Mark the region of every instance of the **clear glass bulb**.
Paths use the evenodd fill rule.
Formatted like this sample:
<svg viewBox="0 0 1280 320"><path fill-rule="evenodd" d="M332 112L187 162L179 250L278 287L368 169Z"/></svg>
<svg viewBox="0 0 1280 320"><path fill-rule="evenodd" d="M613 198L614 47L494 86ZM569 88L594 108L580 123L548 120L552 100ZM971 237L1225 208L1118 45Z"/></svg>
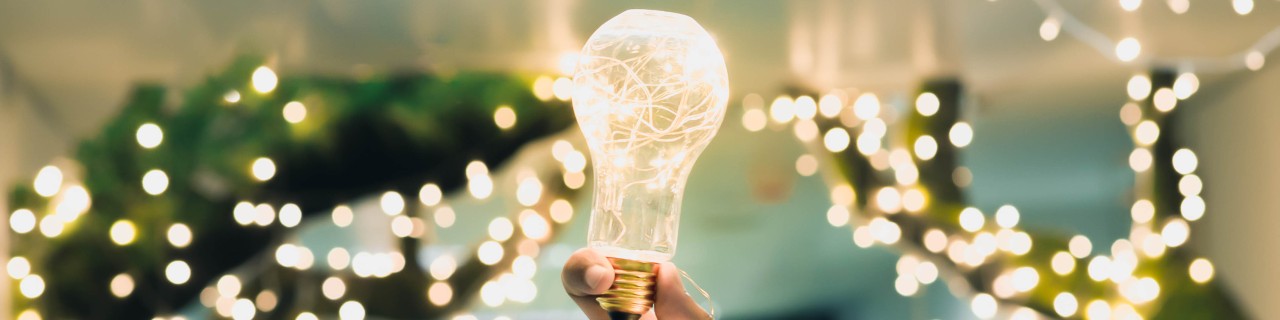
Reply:
<svg viewBox="0 0 1280 320"><path fill-rule="evenodd" d="M696 21L686 15L650 10L628 10L606 22L590 38L584 47L574 78L573 104L578 123L585 136L592 157L595 193L588 237L589 246L601 250L607 256L642 261L659 262L670 260L676 249L681 201L688 174L695 161L717 131L724 118L728 96L727 74L723 56L713 39Z"/></svg>

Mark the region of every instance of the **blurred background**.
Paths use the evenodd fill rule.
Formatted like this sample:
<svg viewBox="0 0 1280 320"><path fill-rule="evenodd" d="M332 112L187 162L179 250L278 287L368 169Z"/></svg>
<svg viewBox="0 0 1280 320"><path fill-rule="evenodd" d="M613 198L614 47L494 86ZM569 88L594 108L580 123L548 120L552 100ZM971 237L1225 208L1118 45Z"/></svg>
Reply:
<svg viewBox="0 0 1280 320"><path fill-rule="evenodd" d="M312 182L287 174L291 156L281 155L263 177L251 155L235 168L269 181L279 167L282 182L264 187L232 181L208 210L229 222L242 199L276 209L285 225L285 200L319 205L302 205L302 221L279 227L270 221L234 254L204 249L199 244L235 239L235 232L203 232L193 221L195 246L173 254L173 249L149 251L155 267L130 266L129 261L113 262L117 272L56 279L58 268L76 269L71 259L45 253L73 243L6 218L5 257L26 257L27 272L9 265L0 314L20 319L102 318L66 310L109 310L123 318L584 318L561 289L558 274L567 256L585 243L591 180L577 193L537 187L547 202L557 196L571 204L572 220L548 214L560 206L518 199L526 167L540 168L561 138L585 153L577 128L554 120L565 118L569 106L548 92L554 80L568 74L584 41L604 21L629 8L661 9L691 15L713 35L726 56L733 96L721 131L692 170L680 225L680 251L673 260L709 292L718 315L727 319L959 319L1096 315L1085 298L1073 298L1069 314L1053 292L1028 296L996 294L989 315L980 267L937 263L942 276L961 280L902 282L903 252L924 260L947 258L905 243L855 244L853 229L869 225L861 190L851 217L829 214L840 182L839 163L859 155L835 152L821 140L805 141L802 129L792 129L790 104L775 98L843 91L842 105L853 108L855 97L872 93L893 133L917 109L917 95L928 82L941 79L962 85L963 95L941 104L970 127L971 141L955 144L965 207L981 209L990 230L997 230L993 215L1002 205L1016 206L1020 231L1066 240L1080 234L1092 242L1092 254L1117 256L1116 240L1131 239L1129 250L1144 246L1132 237L1140 198L1158 197L1160 178L1147 179L1134 148L1144 149L1142 126L1123 119L1127 102L1177 115L1158 119L1158 136L1194 151L1204 218L1181 213L1191 223L1188 239L1141 261L1203 258L1213 262L1208 277L1237 317L1265 318L1280 311L1280 150L1271 137L1280 136L1280 71L1268 62L1280 40L1280 1L0 1L0 180L13 190L0 206L13 216L39 198L40 176L50 164L59 171L58 184L83 181L98 204L125 203L129 243L155 241L146 235L146 220L179 215L139 204L152 198L122 194L118 199L96 190L92 161L165 163L165 159L89 157L83 142L126 136L130 152L146 152L138 124L192 107L192 101L211 96L211 104L270 106L278 125L284 101L271 100L278 74L280 95L310 78L341 79L356 87L394 74L418 74L443 79L475 73L506 75L517 81L533 105L560 108L512 144L489 144L467 134L450 135L450 145L511 149L496 155L477 151L424 153L427 162L458 163L413 171L414 183L393 179L363 181L351 192L326 193L344 182L291 192ZM400 210L420 214L411 227L418 264L398 267L477 278L475 287L453 282L445 303L426 299L398 303L428 309L419 313L395 313L369 302L396 299L394 292L356 284L367 276L334 261L356 258L357 252L394 252L401 241L385 190L395 190ZM518 214L527 205L552 218L551 235L528 235L537 245L510 244L500 263L484 263L484 240L511 238L513 218L521 231L529 228ZM56 283L99 288L128 308L93 304L91 309ZM1155 86L1178 90L1172 75L1194 74L1197 85L1165 111ZM319 280L282 281L263 276L259 255ZM137 104L140 82L168 91L150 114L125 107ZM483 153L492 196L478 196L468 162ZM322 92L306 101L310 121L323 114L324 91L344 88L300 84L296 92ZM1160 313L1161 302L1134 301L1138 315L1178 319L1178 314ZM175 284L170 254L185 256L187 284ZM165 122L162 150L191 122ZM264 143L254 149L261 155L290 154L288 143ZM440 177L443 200L430 202L422 184ZM1203 277L1203 267L1164 266L1180 272L1165 277ZM1052 251L1037 265L1039 279L1053 278ZM298 266L296 253L279 244L297 244L316 266ZM100 243L121 231L108 219L99 228ZM517 129L537 110L515 105ZM912 146L890 138L876 155ZM335 205L347 205L355 222L340 223ZM164 183L177 195L183 181L172 171ZM1075 272L1092 276L1089 258L1073 262ZM270 72L270 87L262 90L258 65ZM1159 297L1174 296L1182 287L1158 286ZM583 186L564 172L565 191ZM445 202L453 211L445 224L438 208ZM330 274L345 283L335 299ZM429 293L428 283L413 290L422 297ZM295 139L341 139L307 134ZM43 274L39 286L27 274Z"/></svg>

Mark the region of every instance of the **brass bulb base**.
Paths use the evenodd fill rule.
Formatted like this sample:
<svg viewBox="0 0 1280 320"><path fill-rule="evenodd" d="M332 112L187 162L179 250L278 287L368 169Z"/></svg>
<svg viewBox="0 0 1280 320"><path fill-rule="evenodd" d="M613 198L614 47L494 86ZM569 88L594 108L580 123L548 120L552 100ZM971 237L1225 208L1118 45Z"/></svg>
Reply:
<svg viewBox="0 0 1280 320"><path fill-rule="evenodd" d="M608 257L615 271L614 282L608 291L596 300L601 307L607 311L613 320L635 320L650 310L653 305L656 279L659 263L645 262L627 259Z"/></svg>

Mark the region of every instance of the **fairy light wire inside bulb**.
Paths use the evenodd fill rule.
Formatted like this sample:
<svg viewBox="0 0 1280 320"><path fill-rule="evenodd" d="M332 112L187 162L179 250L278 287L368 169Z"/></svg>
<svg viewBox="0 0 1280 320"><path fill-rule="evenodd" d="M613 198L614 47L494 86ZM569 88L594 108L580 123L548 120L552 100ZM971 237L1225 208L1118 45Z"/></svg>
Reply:
<svg viewBox="0 0 1280 320"><path fill-rule="evenodd" d="M681 199L689 171L697 158L723 122L728 98L728 81L722 54L709 34L691 18L678 14L648 10L629 10L608 21L595 32L584 47L574 79L573 102L577 118L591 152L596 184L589 243L609 256L653 262L668 261L675 252Z"/></svg>

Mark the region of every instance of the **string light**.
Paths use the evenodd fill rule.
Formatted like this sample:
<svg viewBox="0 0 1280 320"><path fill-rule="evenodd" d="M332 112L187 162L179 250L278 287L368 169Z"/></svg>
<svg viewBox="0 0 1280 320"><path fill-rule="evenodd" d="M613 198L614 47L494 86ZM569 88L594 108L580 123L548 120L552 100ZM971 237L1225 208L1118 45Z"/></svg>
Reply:
<svg viewBox="0 0 1280 320"><path fill-rule="evenodd" d="M1190 0L1168 0L1166 2L1171 10L1175 13L1180 15L1185 13L1189 10L1190 4Z"/></svg>
<svg viewBox="0 0 1280 320"><path fill-rule="evenodd" d="M995 316L998 306L997 301L991 295L984 293L979 293L971 301L971 308L975 316L982 319L989 319Z"/></svg>
<svg viewBox="0 0 1280 320"><path fill-rule="evenodd" d="M172 245L176 248L186 248L191 242L193 237L192 232L189 227L181 223L174 223L167 231L167 238L171 245Z"/></svg>
<svg viewBox="0 0 1280 320"><path fill-rule="evenodd" d="M27 309L21 313L17 316L16 320L42 320L42 318L37 311L31 309Z"/></svg>
<svg viewBox="0 0 1280 320"><path fill-rule="evenodd" d="M324 280L321 286L323 296L330 300L338 300L346 293L346 285L340 278L331 276Z"/></svg>
<svg viewBox="0 0 1280 320"><path fill-rule="evenodd" d="M436 282L429 286L428 291L428 299L433 305L440 306L446 305L452 300L453 291L447 282Z"/></svg>
<svg viewBox="0 0 1280 320"><path fill-rule="evenodd" d="M274 163L270 158L264 157L259 157L251 164L251 170L253 177L259 181L266 181L271 179L276 173L276 167Z"/></svg>
<svg viewBox="0 0 1280 320"><path fill-rule="evenodd" d="M1198 166L1198 158L1194 152L1185 148L1183 148L1176 151L1173 155L1171 160L1174 170L1180 174L1186 175L1194 172Z"/></svg>
<svg viewBox="0 0 1280 320"><path fill-rule="evenodd" d="M130 220L117 220L110 228L109 232L111 240L117 245L122 246L132 243L136 237L136 228Z"/></svg>
<svg viewBox="0 0 1280 320"><path fill-rule="evenodd" d="M504 251L502 247L499 243L492 241L485 241L478 247L477 254L478 259L485 265L493 265L502 259Z"/></svg>
<svg viewBox="0 0 1280 320"><path fill-rule="evenodd" d="M326 257L327 262L330 267L335 270L343 270L349 266L351 258L349 252L345 249L337 246L329 251Z"/></svg>
<svg viewBox="0 0 1280 320"><path fill-rule="evenodd" d="M401 214L404 210L405 206L405 201L403 197L400 193L393 191L388 191L383 193L380 199L380 207L383 212L384 213L389 216L393 216Z"/></svg>
<svg viewBox="0 0 1280 320"><path fill-rule="evenodd" d="M13 280L19 280L30 274L31 268L29 260L20 256L15 256L9 260L6 266L7 273Z"/></svg>
<svg viewBox="0 0 1280 320"><path fill-rule="evenodd" d="M1111 315L1111 307L1106 301L1100 300L1092 300L1086 307L1085 314L1087 319L1094 320L1110 319Z"/></svg>
<svg viewBox="0 0 1280 320"><path fill-rule="evenodd" d="M332 220L335 225L339 227L345 227L349 226L353 222L354 214L351 208L345 205L340 205L335 207L331 214Z"/></svg>
<svg viewBox="0 0 1280 320"><path fill-rule="evenodd" d="M504 217L499 217L492 220L488 227L488 233L490 237L498 241L504 241L508 239L512 236L514 228L510 220Z"/></svg>
<svg viewBox="0 0 1280 320"><path fill-rule="evenodd" d="M256 206L254 211L255 213L253 221L256 225L265 227L271 224L275 219L276 214L274 208L268 204L263 203Z"/></svg>
<svg viewBox="0 0 1280 320"><path fill-rule="evenodd" d="M45 283L42 277L38 275L32 274L22 278L19 284L19 292L25 297L34 299L42 295L45 289Z"/></svg>
<svg viewBox="0 0 1280 320"><path fill-rule="evenodd" d="M1190 231L1187 223L1185 220L1174 218L1167 222L1162 229L1161 233L1166 245L1170 247L1177 247L1182 245L1188 240Z"/></svg>
<svg viewBox="0 0 1280 320"><path fill-rule="evenodd" d="M794 106L795 117L800 120L811 120L816 116L818 109L817 103L811 96L802 96L795 99Z"/></svg>
<svg viewBox="0 0 1280 320"><path fill-rule="evenodd" d="M113 295L118 298L124 298L130 295L135 288L135 284L133 279L130 275L122 273L115 276L110 282L109 288L112 294Z"/></svg>
<svg viewBox="0 0 1280 320"><path fill-rule="evenodd" d="M1020 219L1020 215L1017 209L1011 205L1003 205L996 210L995 219L998 225L1003 228L1012 228L1016 226Z"/></svg>
<svg viewBox="0 0 1280 320"><path fill-rule="evenodd" d="M339 314L340 320L364 320L366 313L364 306L360 303L355 301L346 301L339 307Z"/></svg>
<svg viewBox="0 0 1280 320"><path fill-rule="evenodd" d="M869 120L875 118L879 115L881 107L878 97L873 93L862 93L855 101L853 109L856 117L862 120Z"/></svg>
<svg viewBox="0 0 1280 320"><path fill-rule="evenodd" d="M137 130L135 136L139 145L147 149L152 149L160 145L163 140L163 132L159 126L153 123L148 122L140 126Z"/></svg>
<svg viewBox="0 0 1280 320"><path fill-rule="evenodd" d="M1082 235L1076 235L1071 238L1068 243L1069 251L1074 257L1083 259L1091 254L1092 250L1092 245L1088 238Z"/></svg>
<svg viewBox="0 0 1280 320"><path fill-rule="evenodd" d="M1155 212L1154 204L1150 201L1146 199L1140 199L1135 201L1131 208L1131 215L1134 221L1138 223L1146 223L1151 221L1154 216Z"/></svg>
<svg viewBox="0 0 1280 320"><path fill-rule="evenodd" d="M838 127L828 130L823 139L824 145L830 152L840 152L846 150L850 142L850 137L848 132L843 128Z"/></svg>
<svg viewBox="0 0 1280 320"><path fill-rule="evenodd" d="M419 200L424 206L436 206L443 200L443 193L439 186L433 183L427 183L421 187L418 194Z"/></svg>
<svg viewBox="0 0 1280 320"><path fill-rule="evenodd" d="M1053 303L1055 312L1062 317L1070 317L1076 314L1078 307L1078 303L1076 297L1072 294L1068 292L1063 292L1055 296Z"/></svg>
<svg viewBox="0 0 1280 320"><path fill-rule="evenodd" d="M548 101L554 97L553 84L554 80L547 76L538 76L534 82L532 87L532 91L537 99L541 101Z"/></svg>
<svg viewBox="0 0 1280 320"><path fill-rule="evenodd" d="M516 123L517 119L517 115L511 107L506 105L502 105L495 110L493 118L495 123L499 128L504 130L512 128Z"/></svg>
<svg viewBox="0 0 1280 320"><path fill-rule="evenodd" d="M307 115L307 109L305 105L297 101L290 101L283 106L282 113L283 118L289 123L296 124L304 121Z"/></svg>
<svg viewBox="0 0 1280 320"><path fill-rule="evenodd" d="M850 217L850 213L845 207L837 205L832 205L828 210L826 216L827 216L827 220L832 226L837 227L841 227L849 223Z"/></svg>
<svg viewBox="0 0 1280 320"><path fill-rule="evenodd" d="M571 97L573 93L573 84L571 79L563 77L556 79L552 86L553 94L557 99L564 101L568 101Z"/></svg>
<svg viewBox="0 0 1280 320"><path fill-rule="evenodd" d="M236 103L240 101L241 97L240 93L235 90L231 90L226 93L225 93L223 97L224 101L225 101L229 103Z"/></svg>
<svg viewBox="0 0 1280 320"><path fill-rule="evenodd" d="M971 232L975 232L979 230L984 226L985 218L981 212L977 209L972 207L964 208L959 215L959 223L964 230Z"/></svg>
<svg viewBox="0 0 1280 320"><path fill-rule="evenodd" d="M174 260L167 265L165 269L165 274L168 281L176 285L181 285L190 280L191 272L191 268L185 261L179 260Z"/></svg>
<svg viewBox="0 0 1280 320"><path fill-rule="evenodd" d="M1185 72L1178 75L1174 82L1173 89L1177 99L1181 100L1185 100L1198 91L1200 83L1198 77L1193 73L1189 72ZM1188 0L1180 0L1184 2Z"/></svg>
<svg viewBox="0 0 1280 320"><path fill-rule="evenodd" d="M1075 258L1070 254L1066 252L1057 252L1051 259L1051 266L1054 272L1060 275L1065 275L1070 274L1074 270L1076 263Z"/></svg>
<svg viewBox="0 0 1280 320"><path fill-rule="evenodd" d="M1126 11L1131 12L1135 11L1139 8L1142 3L1142 0L1120 0L1119 2L1122 9Z"/></svg>
<svg viewBox="0 0 1280 320"><path fill-rule="evenodd" d="M447 206L441 206L434 211L433 216L434 220L439 227L444 228L449 228L455 223L456 217L455 211L451 207Z"/></svg>
<svg viewBox="0 0 1280 320"><path fill-rule="evenodd" d="M1250 50L1245 56L1245 65L1249 70L1253 71L1257 71L1261 69L1265 64L1265 55L1260 52L1255 50Z"/></svg>
<svg viewBox="0 0 1280 320"><path fill-rule="evenodd" d="M937 148L937 142L931 135L922 135L917 138L913 145L913 149L917 157L922 160L930 160L936 156Z"/></svg>
<svg viewBox="0 0 1280 320"><path fill-rule="evenodd" d="M1039 34L1041 38L1045 41L1051 41L1055 40L1058 36L1060 32L1061 28L1061 22L1057 19L1051 16L1044 20L1039 29Z"/></svg>
<svg viewBox="0 0 1280 320"><path fill-rule="evenodd" d="M1191 279L1197 283L1203 284L1209 281L1213 278L1215 270L1211 262L1203 258L1196 258L1189 266L1189 275Z"/></svg>
<svg viewBox="0 0 1280 320"><path fill-rule="evenodd" d="M1153 161L1153 157L1149 149L1145 148L1135 148L1129 157L1129 162L1130 168L1136 172L1146 172L1151 166Z"/></svg>
<svg viewBox="0 0 1280 320"><path fill-rule="evenodd" d="M1158 111L1167 113L1175 108L1178 100L1176 95L1172 89L1168 88L1161 88L1155 91L1153 98L1153 102L1154 106Z"/></svg>
<svg viewBox="0 0 1280 320"><path fill-rule="evenodd" d="M269 68L265 66L260 66L253 72L251 80L253 88L260 93L268 93L272 91L276 88L278 81L276 74Z"/></svg>
<svg viewBox="0 0 1280 320"><path fill-rule="evenodd" d="M833 93L829 93L821 97L821 98L818 102L818 110L821 115L826 118L833 118L839 115L840 112L843 108L843 101L841 100L841 96Z"/></svg>
<svg viewBox="0 0 1280 320"><path fill-rule="evenodd" d="M1254 5L1253 0L1232 0L1232 5L1233 9L1237 14L1242 15L1247 15L1253 11Z"/></svg>
<svg viewBox="0 0 1280 320"><path fill-rule="evenodd" d="M10 215L9 224L11 229L18 234L26 234L33 230L36 226L37 220L33 212L27 209L17 209Z"/></svg>
<svg viewBox="0 0 1280 320"><path fill-rule="evenodd" d="M953 145L959 148L967 147L972 141L973 137L973 128L966 122L956 122L949 131L949 138Z"/></svg>
<svg viewBox="0 0 1280 320"><path fill-rule="evenodd" d="M63 173L58 167L50 165L39 170L34 180L33 187L37 194L44 197L51 197L54 195L61 189L63 180Z"/></svg>
<svg viewBox="0 0 1280 320"><path fill-rule="evenodd" d="M1141 52L1141 46L1138 40L1131 37L1127 37L1118 42L1115 47L1115 52L1116 58L1123 62L1130 62L1137 58Z"/></svg>

